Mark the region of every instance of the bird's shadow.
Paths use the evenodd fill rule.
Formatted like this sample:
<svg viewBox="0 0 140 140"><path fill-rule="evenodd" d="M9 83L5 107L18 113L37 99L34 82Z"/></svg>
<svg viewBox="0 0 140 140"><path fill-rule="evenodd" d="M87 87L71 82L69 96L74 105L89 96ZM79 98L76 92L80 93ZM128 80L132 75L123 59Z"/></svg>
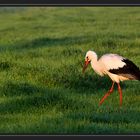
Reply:
<svg viewBox="0 0 140 140"><path fill-rule="evenodd" d="M93 76L89 75L86 75L80 78L82 79L80 81L76 80L78 81L72 81L76 83L75 84L73 87L73 89L77 91L79 93L95 94L104 92L104 94L108 92L109 91L111 87L113 82L112 81L108 76L102 77L99 76L94 74ZM137 81L124 81L119 83L121 87L123 93L125 93L125 91L131 93L136 96L139 95L139 82ZM114 91L118 92L118 86L116 82L114 85Z"/></svg>
<svg viewBox="0 0 140 140"><path fill-rule="evenodd" d="M86 92L91 91L93 93L95 93L95 91L99 91L99 92L103 90L106 92L108 92L110 89L112 85L113 81L107 76L101 77L97 75L94 74L93 76L89 75L86 75L81 78L80 85L82 81L82 89L83 87L84 91L88 91ZM134 81L124 81L119 83L121 87L122 91L124 91L126 89L132 89L132 87L134 87L135 89L136 84L140 84L136 81L134 83ZM114 91L118 91L118 86L116 82L114 85ZM77 91L81 91L77 88L79 87L78 86L74 87ZM78 85L79 81L75 81L75 84ZM133 93L136 94L137 96L137 93ZM133 84L131 83L133 82ZM135 85L133 86L131 85Z"/></svg>
<svg viewBox="0 0 140 140"><path fill-rule="evenodd" d="M81 73L74 73L73 71L72 75L70 74L72 72L69 72L69 75L64 76L64 81L62 82L64 87L73 89L74 90L79 93L79 92L82 93L95 93L95 91L101 91L103 90L107 92L111 87L113 82L108 76L101 77L98 75L94 73L87 74L89 73L87 72L84 74L83 75L81 70ZM128 87L127 84L123 83L120 84L122 88L126 88ZM115 83L114 88L114 90L117 90L118 86L117 87L117 83Z"/></svg>

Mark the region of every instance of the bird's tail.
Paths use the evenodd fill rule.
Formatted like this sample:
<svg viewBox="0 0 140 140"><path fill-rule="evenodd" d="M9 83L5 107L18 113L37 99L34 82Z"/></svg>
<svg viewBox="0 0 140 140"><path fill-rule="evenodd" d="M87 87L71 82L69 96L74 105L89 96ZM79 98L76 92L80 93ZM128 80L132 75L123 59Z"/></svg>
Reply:
<svg viewBox="0 0 140 140"><path fill-rule="evenodd" d="M140 82L140 68L137 72L137 80L139 80Z"/></svg>
<svg viewBox="0 0 140 140"><path fill-rule="evenodd" d="M137 67L136 66L133 72L134 79L132 80L139 80L140 82L140 69Z"/></svg>
<svg viewBox="0 0 140 140"><path fill-rule="evenodd" d="M138 79L140 82L140 71L139 69Z"/></svg>

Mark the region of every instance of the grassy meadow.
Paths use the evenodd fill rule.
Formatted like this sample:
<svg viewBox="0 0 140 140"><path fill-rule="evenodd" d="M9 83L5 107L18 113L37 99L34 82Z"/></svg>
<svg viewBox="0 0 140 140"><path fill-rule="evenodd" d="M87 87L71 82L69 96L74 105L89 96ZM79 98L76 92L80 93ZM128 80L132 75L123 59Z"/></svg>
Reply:
<svg viewBox="0 0 140 140"><path fill-rule="evenodd" d="M133 61L136 65L140 67L140 7L20 7L16 8L12 7L1 7L0 10L0 134L86 134L136 134L140 133L140 81L126 81L121 84L123 92L123 104L121 108L119 106L119 95L116 86L113 94L108 97L103 104L99 108L99 101L109 89L112 83L108 76L102 77L98 76L89 65L84 76L82 73L82 67L85 55L88 50L93 50L97 53L99 57L105 53L117 53Z"/></svg>

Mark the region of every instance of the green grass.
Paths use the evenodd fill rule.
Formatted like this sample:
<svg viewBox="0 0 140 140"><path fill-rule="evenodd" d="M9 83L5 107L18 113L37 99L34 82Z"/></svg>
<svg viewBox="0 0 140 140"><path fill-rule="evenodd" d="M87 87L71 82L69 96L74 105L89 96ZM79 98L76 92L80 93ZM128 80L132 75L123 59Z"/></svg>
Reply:
<svg viewBox="0 0 140 140"><path fill-rule="evenodd" d="M97 53L99 57L105 53L117 53L133 61L136 65L140 66L140 18L140 7L63 7L43 7L37 8L33 7L27 8L1 8L0 9L0 83L0 134L132 134L138 134L140 130L140 86L138 81L128 81L121 83L123 91L123 105L121 109L119 106L119 96L116 86L114 93L104 102L102 106L98 106L100 100L111 86L111 80L107 77L100 77L89 67L84 75L82 75L82 68L86 51L93 50Z"/></svg>

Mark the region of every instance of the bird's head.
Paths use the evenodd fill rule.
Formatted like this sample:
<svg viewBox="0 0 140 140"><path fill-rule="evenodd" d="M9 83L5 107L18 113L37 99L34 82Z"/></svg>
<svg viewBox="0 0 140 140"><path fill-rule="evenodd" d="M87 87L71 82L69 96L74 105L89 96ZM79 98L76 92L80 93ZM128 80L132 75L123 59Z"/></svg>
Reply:
<svg viewBox="0 0 140 140"><path fill-rule="evenodd" d="M92 60L96 59L97 61L97 56L95 52L94 51L90 51L90 49L86 54L85 58L85 62L83 68L83 73L84 73L86 69Z"/></svg>

